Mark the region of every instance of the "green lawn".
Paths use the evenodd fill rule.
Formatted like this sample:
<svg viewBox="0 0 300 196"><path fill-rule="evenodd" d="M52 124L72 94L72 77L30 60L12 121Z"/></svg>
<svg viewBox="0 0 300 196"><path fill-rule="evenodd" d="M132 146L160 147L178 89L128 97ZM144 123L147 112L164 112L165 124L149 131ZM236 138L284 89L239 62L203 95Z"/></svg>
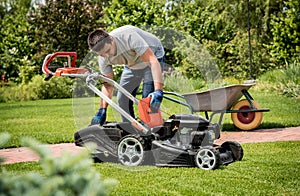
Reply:
<svg viewBox="0 0 300 196"><path fill-rule="evenodd" d="M300 141L295 142L282 142L249 144L244 144L244 157L242 161L233 163L228 166L223 166L216 170L212 171L207 171L196 168L160 168L152 166L124 167L118 164L106 163L100 163L94 164L96 171L100 173L103 179L111 178L115 179L119 182L111 195L192 195L298 195L300 191L300 169L299 162L300 153L299 149ZM15 175L22 174L33 171L42 172L39 164L35 162L29 163L21 163L9 165L0 165L0 169L5 169Z"/></svg>
<svg viewBox="0 0 300 196"><path fill-rule="evenodd" d="M152 166L125 167L118 164L106 163L94 164L95 169L105 178L113 178L120 182L111 195L297 195L300 191L299 159L300 155L299 147L300 141L296 142L282 142L251 144L244 144L244 159L240 162L236 162L227 166L223 166L214 171L206 171L195 168L160 168ZM43 143L50 143L73 142L73 134L81 127L87 126L97 107L98 98L73 100L69 99L45 100L0 104L0 132L8 132L13 137L7 147L20 146L20 139L28 136L36 139ZM264 108L270 108L270 112L264 113L263 124L258 128L267 128L300 126L299 116L300 100L285 97L274 94L249 91L255 100ZM39 164L34 162L5 165L0 165L0 169L5 169L15 175L33 171L38 172L43 172ZM236 131L230 119L230 114L225 114L223 131ZM166 101L163 106L179 112L184 110L179 107ZM109 110L108 120L115 120L116 113ZM173 111L165 111L164 115L170 115Z"/></svg>
<svg viewBox="0 0 300 196"><path fill-rule="evenodd" d="M10 147L20 146L20 138L27 136L33 137L43 143L52 143L73 142L73 134L79 129L87 126L95 113L98 106L98 98L86 98L82 99L63 99L43 100L22 102L10 103L0 103L0 132L7 132L11 134L12 138L11 142L7 145ZM287 98L276 94L264 93L256 91L250 91L250 93L257 102L264 108L269 108L270 112L264 113L263 122L259 128L268 128L300 126L300 99ZM187 109L181 107L176 104L165 101L162 108L165 117L180 112L187 112ZM230 114L225 114L223 131L235 131L237 130L231 122ZM110 109L108 113L108 120L112 121L120 119L118 113Z"/></svg>
<svg viewBox="0 0 300 196"><path fill-rule="evenodd" d="M11 141L9 146L20 146L20 138L27 136L35 138L43 143L50 143L73 142L73 135L75 131L74 119L72 113L72 99L63 99L61 100L43 100L23 102L13 103L0 103L0 117L1 115L0 124L0 132L7 132L11 134Z"/></svg>
<svg viewBox="0 0 300 196"><path fill-rule="evenodd" d="M114 192L117 195L172 195L265 195L295 195L299 193L300 189L300 168L299 163L300 159L299 146L300 142L280 142L278 143L271 143L251 144L243 145L245 152L245 157L241 162L237 162L214 171L206 171L195 168L158 168L154 167L144 168L144 171L137 171L118 169L114 164L97 164L96 167L103 176L116 179L121 182Z"/></svg>

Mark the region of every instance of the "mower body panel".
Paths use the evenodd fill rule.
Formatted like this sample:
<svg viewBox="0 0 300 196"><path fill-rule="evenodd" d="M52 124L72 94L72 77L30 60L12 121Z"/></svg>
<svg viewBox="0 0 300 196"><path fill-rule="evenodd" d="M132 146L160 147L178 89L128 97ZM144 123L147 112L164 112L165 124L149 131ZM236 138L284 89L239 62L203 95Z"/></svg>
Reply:
<svg viewBox="0 0 300 196"><path fill-rule="evenodd" d="M198 150L203 147L212 146L214 141L219 135L219 126L216 124L210 125L206 119L200 116L192 115L172 115L169 119L164 122L163 126L152 128L152 135L144 136L140 136L134 127L129 123L107 123L102 126L98 125L92 125L78 131L74 134L75 142L76 146L84 146L88 143L92 142L97 145L96 151L92 152L93 159L102 162L118 162L118 145L122 138L129 135L135 135L141 137L149 148L145 149L145 151L148 155L151 154L152 161L147 161L154 165L164 167L196 167L194 158ZM227 165L235 161L231 151L221 146L216 146L220 159L219 165Z"/></svg>

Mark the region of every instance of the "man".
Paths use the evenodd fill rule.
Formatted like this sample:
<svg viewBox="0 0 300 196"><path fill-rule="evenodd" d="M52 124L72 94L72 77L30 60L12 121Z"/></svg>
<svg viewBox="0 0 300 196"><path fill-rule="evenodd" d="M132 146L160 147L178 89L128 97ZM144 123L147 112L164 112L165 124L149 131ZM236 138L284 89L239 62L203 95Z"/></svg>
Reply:
<svg viewBox="0 0 300 196"><path fill-rule="evenodd" d="M125 65L121 76L120 85L133 95L135 96L138 89L143 80L142 97L152 96L150 104L153 112L157 111L160 106L163 96L163 81L162 72L165 52L160 40L154 35L136 27L127 25L116 29L109 33L108 33L102 29L97 29L89 34L88 41L89 46L95 53L99 55L98 60L101 73L108 78L113 79L113 74L112 65ZM117 99L120 106L123 109L133 117L134 115L133 103L125 95L118 91ZM92 120L91 124L104 124L106 117L106 113L108 105L102 98L100 104L100 108L96 115ZM110 98L113 96L113 86L105 82L102 86L102 92ZM123 117L122 117L123 121L127 120Z"/></svg>

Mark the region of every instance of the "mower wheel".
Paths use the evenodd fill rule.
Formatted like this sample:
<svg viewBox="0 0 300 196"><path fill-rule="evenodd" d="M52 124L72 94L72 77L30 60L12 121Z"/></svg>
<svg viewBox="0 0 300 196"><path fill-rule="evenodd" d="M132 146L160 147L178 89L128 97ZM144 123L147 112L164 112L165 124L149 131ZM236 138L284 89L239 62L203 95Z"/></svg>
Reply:
<svg viewBox="0 0 300 196"><path fill-rule="evenodd" d="M201 169L208 170L212 170L217 169L220 165L220 156L219 152L212 147L207 146L207 147L200 148L197 152L195 156L195 162L197 166Z"/></svg>
<svg viewBox="0 0 300 196"><path fill-rule="evenodd" d="M145 141L140 136L132 135L127 135L121 139L118 145L118 151L117 149L118 158L119 162L124 165L129 166L136 166L140 165L144 162L145 158Z"/></svg>
<svg viewBox="0 0 300 196"><path fill-rule="evenodd" d="M233 122L234 125L238 128L245 131L254 129L258 127L261 123L263 117L263 113L261 112L238 112L236 113L231 113L231 118ZM249 110L251 109L249 101L245 99L238 101L233 107L232 110ZM252 102L256 109L260 109L261 108L258 104L258 103L253 100L252 101Z"/></svg>
<svg viewBox="0 0 300 196"><path fill-rule="evenodd" d="M224 142L221 146L223 148L232 152L234 161L241 161L243 157L243 149L242 147L238 142L234 141L228 141Z"/></svg>

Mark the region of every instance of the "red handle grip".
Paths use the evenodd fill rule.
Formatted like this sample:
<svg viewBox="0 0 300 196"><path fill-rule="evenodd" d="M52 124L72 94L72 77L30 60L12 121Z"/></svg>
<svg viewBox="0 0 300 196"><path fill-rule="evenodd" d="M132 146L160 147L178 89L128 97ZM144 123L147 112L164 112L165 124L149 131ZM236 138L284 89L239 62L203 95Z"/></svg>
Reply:
<svg viewBox="0 0 300 196"><path fill-rule="evenodd" d="M45 74L49 74L54 75L54 73L48 68L50 64L53 60L54 58L59 57L68 57L70 60L72 56L73 58L72 57L71 67L72 67L76 68L76 64L77 54L76 52L57 52L49 55L48 54L44 61L42 69Z"/></svg>

